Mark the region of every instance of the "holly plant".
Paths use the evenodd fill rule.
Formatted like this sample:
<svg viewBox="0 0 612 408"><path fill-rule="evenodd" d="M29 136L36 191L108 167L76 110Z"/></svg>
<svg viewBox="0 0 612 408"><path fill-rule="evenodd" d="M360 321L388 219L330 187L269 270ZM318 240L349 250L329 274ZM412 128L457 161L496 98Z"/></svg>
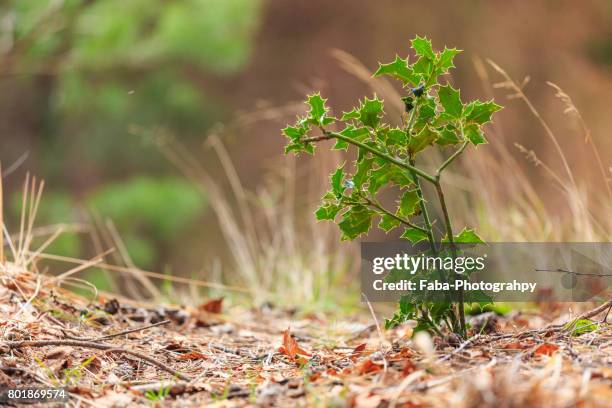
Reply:
<svg viewBox="0 0 612 408"><path fill-rule="evenodd" d="M331 175L331 189L322 197L322 204L315 213L317 219L337 222L342 234L342 240L352 240L368 233L376 220L379 228L387 232L400 228L401 238L416 243L427 240L429 253L440 255L445 241L452 256L457 257L457 242L483 242L473 230L465 228L458 234L454 234L441 182L442 173L471 145L476 146L487 143L483 127L501 107L492 101L479 101L463 102L459 91L443 78L453 66L453 58L461 52L453 47L435 52L429 39L417 36L410 42L416 58L411 62L398 56L389 64L380 64L374 76L389 76L401 82L405 96L401 98L405 106L400 127L385 122L384 102L375 95L371 98L366 97L353 109L337 117L331 114L324 98L318 93L308 96L306 103L309 109L306 115L298 118L296 123L282 130L289 140L285 152L314 154L316 143L334 140L333 150L356 149L356 159L353 163L340 165ZM410 319L417 319L419 329L430 330L440 333L441 324L445 323L451 331L462 336L466 335L463 291L454 300L442 302L401 298L398 312L386 323L389 327ZM423 196L423 183L430 183L434 188L441 211L440 222L444 224L445 236L435 237L429 209L432 203ZM449 150L447 157L432 174L417 166L419 155L431 147ZM383 190L397 194L396 208L387 208L381 204L379 197Z"/></svg>

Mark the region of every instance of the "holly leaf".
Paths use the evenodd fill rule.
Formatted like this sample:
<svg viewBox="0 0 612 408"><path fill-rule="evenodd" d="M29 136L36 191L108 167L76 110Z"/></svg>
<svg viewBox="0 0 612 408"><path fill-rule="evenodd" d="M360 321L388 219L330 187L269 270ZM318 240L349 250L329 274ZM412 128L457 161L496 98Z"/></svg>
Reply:
<svg viewBox="0 0 612 408"><path fill-rule="evenodd" d="M385 164L375 169L371 170L369 179L368 180L368 191L372 194L374 194L391 179L394 169L390 164Z"/></svg>
<svg viewBox="0 0 612 408"><path fill-rule="evenodd" d="M439 86L438 95L441 104L444 108L444 112L448 115L454 118L460 118L462 112L463 106L460 99L460 92L449 85Z"/></svg>
<svg viewBox="0 0 612 408"><path fill-rule="evenodd" d="M333 221L340 210L342 206L334 204L326 204L321 206L315 211L315 215L317 220L328 220Z"/></svg>
<svg viewBox="0 0 612 408"><path fill-rule="evenodd" d="M360 141L366 138L370 134L366 128L362 127L357 128L349 123L340 133L344 136ZM336 139L336 144L331 148L334 150L348 150L349 143L345 141L340 139Z"/></svg>
<svg viewBox="0 0 612 408"><path fill-rule="evenodd" d="M374 160L371 158L365 158L358 162L356 166L357 170L353 176L353 181L357 190L361 190L364 183L367 179L370 171L372 167Z"/></svg>
<svg viewBox="0 0 612 408"><path fill-rule="evenodd" d="M419 152L426 148L429 145L434 143L438 139L439 135L437 131L433 129L428 126L424 126L422 130L416 135L411 137L408 144L408 149L414 154Z"/></svg>
<svg viewBox="0 0 612 408"><path fill-rule="evenodd" d="M344 192L346 188L342 183L344 176L344 172L343 168L344 164L340 165L336 170L331 176L331 184L333 193L335 194L337 198L340 198Z"/></svg>
<svg viewBox="0 0 612 408"><path fill-rule="evenodd" d="M309 143L304 143L299 141L295 141L290 143L285 147L284 153L287 154L291 152L295 152L297 154L301 152L305 152L312 155L313 154L315 149L313 144Z"/></svg>
<svg viewBox="0 0 612 408"><path fill-rule="evenodd" d="M475 101L469 103L466 107L466 121L470 122L474 122L480 125L484 124L490 121L492 114L502 109L501 105L498 105L491 100L487 102Z"/></svg>
<svg viewBox="0 0 612 408"><path fill-rule="evenodd" d="M396 55L396 59L393 62L386 64L379 63L379 67L373 76L376 77L384 75L388 75L393 77L401 81L404 86L416 86L420 80L419 76L415 75L412 69L409 67L406 59L403 59Z"/></svg>
<svg viewBox="0 0 612 408"><path fill-rule="evenodd" d="M367 96L362 102L358 111L359 115L359 121L364 125L372 128L376 128L380 122L380 118L383 112L383 103L376 96L372 99L368 99Z"/></svg>
<svg viewBox="0 0 612 408"><path fill-rule="evenodd" d="M407 134L405 131L398 128L391 128L386 133L387 145L396 145L405 146L408 139Z"/></svg>
<svg viewBox="0 0 612 408"><path fill-rule="evenodd" d="M455 48L450 49L446 47L441 53L438 62L438 67L441 74L448 72L449 69L455 67L453 63L454 57L462 51Z"/></svg>
<svg viewBox="0 0 612 408"><path fill-rule="evenodd" d="M400 225L400 221L393 217L387 214L383 214L380 221L378 225L378 227L382 229L386 232L388 232L397 227Z"/></svg>
<svg viewBox="0 0 612 408"><path fill-rule="evenodd" d="M371 226L373 214L368 208L362 205L354 205L347 211L343 215L341 220L338 225L342 232L341 240L352 240L361 235L368 232Z"/></svg>
<svg viewBox="0 0 612 408"><path fill-rule="evenodd" d="M488 143L484 135L480 126L474 123L470 123L463 127L463 131L466 138L474 145L484 144Z"/></svg>
<svg viewBox="0 0 612 408"><path fill-rule="evenodd" d="M357 109L355 108L348 112L344 112L342 117L341 118L342 121L347 121L353 119L359 119L359 113Z"/></svg>
<svg viewBox="0 0 612 408"><path fill-rule="evenodd" d="M436 141L437 144L442 146L451 145L455 145L461 141L457 134L457 130L454 126L450 125L445 126L438 129L439 137Z"/></svg>
<svg viewBox="0 0 612 408"><path fill-rule="evenodd" d="M481 237L472 229L464 228L459 234L455 236L455 243L484 243ZM443 240L443 242L448 242L447 236Z"/></svg>
<svg viewBox="0 0 612 408"><path fill-rule="evenodd" d="M421 37L417 35L411 42L412 47L417 55L427 58L433 61L435 58L435 54L432 48L431 41L425 37Z"/></svg>
<svg viewBox="0 0 612 408"><path fill-rule="evenodd" d="M328 110L325 106L326 99L323 99L319 93L317 93L308 96L307 103L310 107L309 113L309 117L313 122L313 124L318 125L324 125L324 119L326 116Z"/></svg>
<svg viewBox="0 0 612 408"><path fill-rule="evenodd" d="M420 230L413 228L407 228L400 237L401 238L407 239L410 241L414 244L427 239L427 234L424 232Z"/></svg>
<svg viewBox="0 0 612 408"><path fill-rule="evenodd" d="M412 189L414 190L409 190L404 193L401 198L397 213L398 216L404 218L408 218L415 214L418 205L420 201L420 199L417 189Z"/></svg>
<svg viewBox="0 0 612 408"><path fill-rule="evenodd" d="M282 130L283 134L288 137L293 141L298 140L303 136L305 135L307 131L307 127L297 126L289 126L289 125L283 129Z"/></svg>

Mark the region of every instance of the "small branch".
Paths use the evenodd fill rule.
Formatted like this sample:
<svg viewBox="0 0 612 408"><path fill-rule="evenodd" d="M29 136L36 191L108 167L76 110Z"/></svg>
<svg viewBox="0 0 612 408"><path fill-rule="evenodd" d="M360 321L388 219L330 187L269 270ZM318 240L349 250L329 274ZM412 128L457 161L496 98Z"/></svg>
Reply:
<svg viewBox="0 0 612 408"><path fill-rule="evenodd" d="M367 151L392 163L399 167L413 172L431 183L435 184L436 180L435 178L424 171L406 163L397 158L391 156L372 147L336 132L330 132L323 129L324 135L302 139L302 142L307 143L328 140L333 138L345 141L347 143Z"/></svg>
<svg viewBox="0 0 612 408"><path fill-rule="evenodd" d="M551 272L564 273L571 274L579 276L587 276L606 277L611 277L612 275L612 274L601 274L591 273L581 272L577 272L561 269L534 269L534 271L539 272Z"/></svg>
<svg viewBox="0 0 612 408"><path fill-rule="evenodd" d="M443 170L453 162L465 149L467 147L468 141L465 141L458 150L455 151L438 169L435 176L438 181Z"/></svg>
<svg viewBox="0 0 612 408"><path fill-rule="evenodd" d="M136 332L163 325L167 324L171 322L170 320L165 320L156 323L131 329L116 333L98 337L94 338L89 338L75 337L70 335L63 331L64 336L69 339L80 341L99 341L109 339Z"/></svg>
<svg viewBox="0 0 612 408"><path fill-rule="evenodd" d="M185 375L163 363L158 361L147 355L131 350L118 347L114 345L89 341L65 340L49 340L27 341L12 341L4 342L4 345L11 349L17 349L29 347L63 346L79 347L95 349L126 354L133 356L144 361L185 381L191 381L190 377Z"/></svg>
<svg viewBox="0 0 612 408"><path fill-rule="evenodd" d="M412 223L404 218L398 216L387 210L375 202L366 197L363 197L369 205L374 207L385 214L406 225L412 228L416 229L425 233L429 231L424 228Z"/></svg>
<svg viewBox="0 0 612 408"><path fill-rule="evenodd" d="M328 134L324 134L324 135L312 137L305 138L301 140L302 142L307 143L316 142L320 141L333 139L334 137Z"/></svg>
<svg viewBox="0 0 612 408"><path fill-rule="evenodd" d="M469 347L478 340L479 340L481 336L480 334L476 334L476 335L465 341L457 348L448 354L447 354L443 356L438 359L437 363L440 363L449 359Z"/></svg>

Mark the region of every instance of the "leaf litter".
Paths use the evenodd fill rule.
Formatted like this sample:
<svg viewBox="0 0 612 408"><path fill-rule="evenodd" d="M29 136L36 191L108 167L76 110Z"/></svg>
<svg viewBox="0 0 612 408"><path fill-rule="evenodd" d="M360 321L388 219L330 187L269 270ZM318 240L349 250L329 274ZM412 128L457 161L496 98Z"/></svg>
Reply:
<svg viewBox="0 0 612 408"><path fill-rule="evenodd" d="M607 310L602 306L577 318L580 324L567 325L568 316L547 316L517 313L496 317L495 329L476 333L468 340L458 343L422 334L417 342L409 324L384 332L384 345L375 330L368 330L372 320L367 313L348 319L350 324L338 325L332 316L311 315L297 320L295 313L270 306L246 309L224 305L222 298L206 300L199 308L146 305L119 298L99 296L96 301L90 301L60 287L50 277L25 271L6 273L0 287L0 325L3 335L0 351L0 383L5 386L62 386L70 392L74 404L97 406L199 406L211 404L226 406L470 407L483 406L607 406L612 395L612 328L600 319ZM542 327L533 327L532 321L550 323Z"/></svg>

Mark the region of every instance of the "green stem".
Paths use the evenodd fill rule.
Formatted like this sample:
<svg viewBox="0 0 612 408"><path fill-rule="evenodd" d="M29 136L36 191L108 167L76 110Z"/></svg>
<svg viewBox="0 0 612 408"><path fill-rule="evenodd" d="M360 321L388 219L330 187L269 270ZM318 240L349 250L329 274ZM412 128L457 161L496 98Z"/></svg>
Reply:
<svg viewBox="0 0 612 408"><path fill-rule="evenodd" d="M435 185L436 180L435 177L430 175L424 171L406 163L397 158L393 157L370 146L338 133L324 130L323 129L324 135L310 138L303 139L302 142L307 143L335 138L346 142L371 153L386 160L387 161L396 165L401 168L415 173Z"/></svg>
<svg viewBox="0 0 612 408"><path fill-rule="evenodd" d="M381 205L373 201L366 197L363 197L369 205L374 207L385 214L406 225L410 227L426 233L429 231L426 229L410 222L410 221L396 215L382 207Z"/></svg>
<svg viewBox="0 0 612 408"><path fill-rule="evenodd" d="M453 153L438 169L435 176L438 181L443 170L455 160L465 149L467 147L468 141L464 141L464 142L460 147L460 148Z"/></svg>
<svg viewBox="0 0 612 408"><path fill-rule="evenodd" d="M416 188L417 195L419 199L419 204L421 211L426 232L432 251L436 256L438 252L436 244L435 243L435 239L433 235L433 231L427 208L419 178L418 178L414 172L412 172L412 177L415 184ZM411 165L415 162L412 160Z"/></svg>
<svg viewBox="0 0 612 408"><path fill-rule="evenodd" d="M457 256L456 249L452 227L452 226L447 205L446 204L444 194L442 190L441 185L438 179L435 185L438 197L443 214L445 222L448 241L449 241L453 258L454 260ZM459 290L458 310L461 329L461 334L464 338L467 332L466 327L464 305L464 294L462 289Z"/></svg>
<svg viewBox="0 0 612 408"><path fill-rule="evenodd" d="M428 312L426 308L422 307L421 310L421 314L425 320L429 323L430 327L442 338L444 338L443 334L432 319L430 317Z"/></svg>

